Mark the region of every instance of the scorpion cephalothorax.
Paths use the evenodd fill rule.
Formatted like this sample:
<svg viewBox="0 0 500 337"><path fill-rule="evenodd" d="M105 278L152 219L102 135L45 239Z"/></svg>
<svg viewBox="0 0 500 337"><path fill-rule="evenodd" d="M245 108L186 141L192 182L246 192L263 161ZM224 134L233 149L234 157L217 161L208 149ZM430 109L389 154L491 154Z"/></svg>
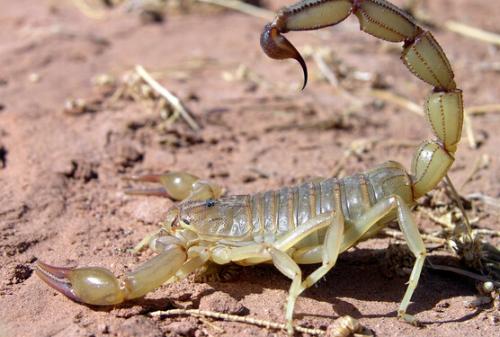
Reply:
<svg viewBox="0 0 500 337"><path fill-rule="evenodd" d="M93 267L71 269L54 267L38 262L37 274L50 285L76 301L99 305L111 305L142 296L166 282L178 280L208 263L249 265L266 262L274 264L281 272L292 280L286 310L286 320L289 333L293 331L292 319L295 301L302 292L322 278L335 264L339 254L372 235L383 226L392 221L397 221L412 253L416 258L407 288L398 311L399 316L408 322L416 324L417 320L406 312L421 273L426 253L425 247L410 211L417 199L435 187L446 174L454 160L454 154L461 136L463 114L462 93L456 86L452 69L443 51L430 32L418 26L410 16L385 0L305 0L281 10L272 23L265 26L261 39L262 48L268 56L277 59L293 58L299 62L304 72L304 87L307 82L307 67L299 52L282 34L291 31L316 29L336 24L353 14L360 20L361 30L384 40L403 43L402 61L413 74L434 87L425 104L425 111L437 139L422 142L413 158L411 175L398 163L388 162L366 172L341 179L330 178L249 196L232 196L219 199L221 188L185 173L173 173L140 177L135 180L161 183L164 187L159 190L131 190L134 194L163 195L184 201L171 209L162 231L150 238L148 245L159 254L119 280L106 269ZM299 264L321 263L319 267L303 279Z"/></svg>

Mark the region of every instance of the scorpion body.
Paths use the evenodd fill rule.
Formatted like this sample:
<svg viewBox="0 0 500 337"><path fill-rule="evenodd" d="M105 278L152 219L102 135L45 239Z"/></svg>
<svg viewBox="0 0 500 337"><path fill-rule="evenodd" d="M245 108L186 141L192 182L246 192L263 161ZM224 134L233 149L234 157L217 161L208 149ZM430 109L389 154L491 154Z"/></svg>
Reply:
<svg viewBox="0 0 500 337"><path fill-rule="evenodd" d="M312 181L298 186L247 196L233 196L221 198L221 188L187 173L179 172L138 177L132 180L161 183L162 189L130 190L129 194L163 195L182 202L170 209L161 231L144 241L159 254L119 280L107 269L97 267L71 268L54 267L37 261L37 274L48 284L76 301L97 305L114 305L129 299L141 297L166 282L176 281L201 268L211 261L220 264L235 263L243 265L271 263L292 281L287 302L285 316L288 333L293 334L293 312L296 299L306 289L322 278L335 265L338 255L359 242L368 238L389 222L394 221L398 223L412 253L416 258L405 293L398 309L398 316L407 322L417 324L416 318L406 312L418 282L425 258L426 250L410 210L419 198L434 188L447 173L454 160L454 155L461 137L463 114L462 92L456 86L452 69L442 49L430 32L418 26L409 15L385 0L305 0L281 10L270 24L266 25L261 36L261 46L267 55L275 59L293 58L299 62L304 72L304 88L307 82L307 67L296 48L282 35L288 31L316 29L337 24L353 13L359 20L362 31L387 41L403 43L402 61L414 75L435 88L425 101L425 111L436 139L424 141L417 149L413 159L411 174L396 162L388 162L366 172L341 179L332 178ZM298 264L320 263L319 267L303 279Z"/></svg>
<svg viewBox="0 0 500 337"><path fill-rule="evenodd" d="M302 227L307 227L308 222L319 215L340 211L347 229L352 228L359 218L381 200L396 193L402 197L405 202L411 203L413 199L410 178L402 167L396 162L389 162L367 172L343 178L317 179L313 182L307 182L297 186L263 192L252 195L239 195L204 201L190 201L180 204L178 208L180 221L197 233L201 240L219 242L224 238L226 246L241 246L259 243L273 244L280 238ZM293 247L295 261L305 248L320 247L324 241L327 228L312 233ZM394 217L390 216L379 221L373 229L379 228L393 221ZM319 259L302 260L298 263L321 263L321 256ZM342 251L351 247L353 242L345 242ZM196 224L196 228L192 227L191 223Z"/></svg>

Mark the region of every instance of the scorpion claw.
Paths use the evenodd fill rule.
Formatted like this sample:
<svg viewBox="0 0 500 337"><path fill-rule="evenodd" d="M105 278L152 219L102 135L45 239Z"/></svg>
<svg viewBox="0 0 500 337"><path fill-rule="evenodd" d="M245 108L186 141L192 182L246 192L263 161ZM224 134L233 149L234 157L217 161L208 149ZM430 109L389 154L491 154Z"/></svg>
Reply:
<svg viewBox="0 0 500 337"><path fill-rule="evenodd" d="M169 198L170 196L167 191L164 187L159 187L155 188L129 188L125 189L124 193L130 195L139 195L154 196L165 197ZM136 175L130 177L126 177L123 179L127 181L138 182L157 183L162 184L162 175L149 174L145 175L136 176Z"/></svg>
<svg viewBox="0 0 500 337"><path fill-rule="evenodd" d="M130 188L125 190L125 193L131 195L141 195L167 197L174 200L181 201L188 199L197 200L204 199L217 198L221 196L223 192L221 188L215 185L199 179L197 176L184 172L177 172L173 171L162 174L152 174L128 177L125 180L136 182L160 184L162 186L151 188Z"/></svg>
<svg viewBox="0 0 500 337"><path fill-rule="evenodd" d="M264 29L263 33L261 35L260 43L263 50L270 58L277 59L286 59L291 58L296 60L300 65L303 71L304 77L304 81L302 91L306 86L308 78L308 74L307 67L304 60L300 54L295 47L291 44L289 40L284 37L278 29L272 24L267 24Z"/></svg>
<svg viewBox="0 0 500 337"><path fill-rule="evenodd" d="M124 289L114 275L106 269L97 267L75 268L57 267L46 264L40 261L36 263L36 273L45 283L74 301L95 305L111 305L123 302L125 295Z"/></svg>
<svg viewBox="0 0 500 337"><path fill-rule="evenodd" d="M75 293L68 278L73 268L55 267L39 261L38 260L35 267L37 276L41 279L51 287L58 291L62 293L69 298L80 303L81 301Z"/></svg>

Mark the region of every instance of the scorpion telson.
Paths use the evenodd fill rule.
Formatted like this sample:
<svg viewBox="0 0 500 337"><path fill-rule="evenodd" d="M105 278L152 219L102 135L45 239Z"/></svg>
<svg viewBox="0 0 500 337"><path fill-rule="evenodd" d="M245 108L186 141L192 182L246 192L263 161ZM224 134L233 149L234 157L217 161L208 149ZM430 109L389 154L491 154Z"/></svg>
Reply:
<svg viewBox="0 0 500 337"><path fill-rule="evenodd" d="M112 305L143 296L166 282L176 281L203 267L206 263L252 265L260 263L271 263L292 281L287 302L285 316L288 333L293 334L293 313L296 300L301 293L319 280L335 265L338 255L371 236L390 222L397 222L408 244L409 249L416 258L407 287L398 309L398 316L407 322L417 324L416 318L406 312L418 282L426 255L426 249L410 211L417 199L435 187L447 173L454 160L454 155L461 137L463 114L462 91L456 88L453 71L445 54L431 33L418 26L408 14L385 0L306 0L282 9L271 23L265 26L261 39L262 48L267 55L275 59L293 58L299 62L304 72L304 87L307 80L307 69L303 59L295 48L282 34L291 31L316 29L336 24L353 14L359 19L361 30L382 40L403 43L401 59L413 74L434 88L424 103L425 111L436 139L424 141L418 148L413 158L411 173L407 172L400 163L389 161L363 173L339 179L330 178L252 195L239 195L220 198L222 191L220 187L183 172L173 172L162 175L148 175L131 179L136 181L161 183L162 188L151 190L130 189L129 194L164 195L183 202L172 208L162 235L155 235L148 240L150 248L157 252L156 256L119 280L108 270L96 267L78 268L73 269L54 267L38 261L37 273L43 280L75 301L98 305ZM303 279L299 264L319 264L319 267Z"/></svg>

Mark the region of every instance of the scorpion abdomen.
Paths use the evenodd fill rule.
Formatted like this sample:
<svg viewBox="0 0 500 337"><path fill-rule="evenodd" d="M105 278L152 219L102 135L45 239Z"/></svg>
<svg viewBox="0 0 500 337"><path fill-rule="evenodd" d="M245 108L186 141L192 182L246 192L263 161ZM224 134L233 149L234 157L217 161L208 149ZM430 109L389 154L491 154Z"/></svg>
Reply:
<svg viewBox="0 0 500 337"><path fill-rule="evenodd" d="M194 231L207 240L225 238L240 242L257 243L265 242L272 243L278 238L305 224L309 220L320 214L340 210L347 226L363 215L377 202L390 195L397 194L410 204L413 202L410 178L402 166L395 162L388 162L369 171L342 178L330 178L318 181L308 182L295 186L249 195L241 195L226 197L216 200L187 202L181 205L180 219ZM325 230L320 230L313 233L301 241L297 248L320 244L323 242ZM381 225L389 220L381 219Z"/></svg>

